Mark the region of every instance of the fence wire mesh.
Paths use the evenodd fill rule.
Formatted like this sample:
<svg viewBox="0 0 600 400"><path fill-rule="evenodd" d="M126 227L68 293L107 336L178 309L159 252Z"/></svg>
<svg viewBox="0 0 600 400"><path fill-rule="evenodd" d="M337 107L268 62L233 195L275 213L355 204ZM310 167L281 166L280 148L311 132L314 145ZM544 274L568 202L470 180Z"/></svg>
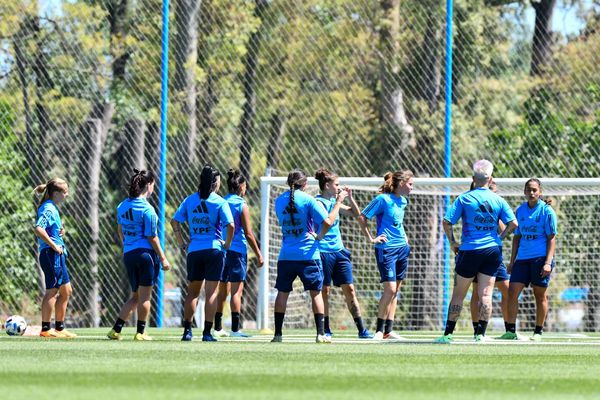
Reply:
<svg viewBox="0 0 600 400"><path fill-rule="evenodd" d="M444 142L445 2L440 0L180 0L171 2L169 48L167 218L184 197L196 189L200 167L209 161L224 173L229 167L239 168L252 182L248 199L258 231L258 179L269 166L279 176L295 166L310 170L323 166L346 176L381 176L387 170L409 167L419 176L443 176ZM74 295L69 315L74 326L109 325L128 291L116 226L115 206L125 197L128 178L134 166L158 171L162 2L157 0L18 1L0 0L0 159L4 175L0 183L0 316L19 312L39 323L39 302L43 287L31 228L36 206L30 189L54 176L64 177L70 184L71 196L61 209L67 232ZM486 1L454 1L453 81L453 176L467 176L471 161L486 156L495 162L499 176L595 177L600 175L600 3L596 0ZM176 268L167 275L167 322L178 323L180 290L185 286L185 262L168 230L166 248ZM251 274L244 309L247 321L255 318L254 279ZM567 17L573 20L568 30L559 22Z"/></svg>

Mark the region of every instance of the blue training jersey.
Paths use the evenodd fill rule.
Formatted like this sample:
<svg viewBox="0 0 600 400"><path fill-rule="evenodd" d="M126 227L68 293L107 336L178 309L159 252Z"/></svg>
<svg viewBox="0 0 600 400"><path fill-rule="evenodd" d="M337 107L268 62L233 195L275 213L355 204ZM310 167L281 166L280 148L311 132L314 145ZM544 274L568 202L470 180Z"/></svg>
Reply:
<svg viewBox="0 0 600 400"><path fill-rule="evenodd" d="M234 234L231 246L229 250L243 254L247 254L247 242L244 230L241 221L243 209L245 201L242 197L232 194L228 194L223 198L228 202L235 226Z"/></svg>
<svg viewBox="0 0 600 400"><path fill-rule="evenodd" d="M316 200L311 196L299 190L294 190L294 200L295 210L292 216L290 214L290 191L286 191L275 200L275 209L282 232L283 237L279 260L296 260L300 261L307 260L320 260L319 245L311 233L315 233L314 224L322 224L328 215L322 206L318 205Z"/></svg>
<svg viewBox="0 0 600 400"><path fill-rule="evenodd" d="M342 243L339 220L340 222L339 213L332 226L323 239L318 242L320 252L325 252L329 253L338 252L344 249L344 245ZM335 197L329 199L325 198L318 194L315 198L324 208L328 215L333 210L336 201ZM321 224L315 224L315 231L316 233L320 232Z"/></svg>
<svg viewBox="0 0 600 400"><path fill-rule="evenodd" d="M384 234L388 238L387 242L376 244L375 248L393 248L402 247L407 245L406 235L403 223L406 208L408 204L408 199L403 196L398 196L388 193L383 193L374 198L368 206L362 211L362 215L369 219L376 217L377 231L377 236Z"/></svg>
<svg viewBox="0 0 600 400"><path fill-rule="evenodd" d="M38 209L37 214L36 225L44 229L52 241L59 246L64 246L64 242L62 237L59 233L62 228L62 222L57 208L52 200L47 200L42 203ZM40 238L38 238L39 248L40 251L47 248L51 247Z"/></svg>
<svg viewBox="0 0 600 400"><path fill-rule="evenodd" d="M458 197L447 211L444 219L454 225L462 218L462 233L460 250L474 250L501 245L501 240L498 234L498 222L499 220L506 224L515 219L515 215L505 200L487 188L477 188L460 195Z"/></svg>
<svg viewBox="0 0 600 400"><path fill-rule="evenodd" d="M127 198L117 206L117 222L121 225L123 236L124 253L141 248L152 249L152 245L150 244L149 237L154 237L158 235L158 218L154 209L145 198Z"/></svg>
<svg viewBox="0 0 600 400"><path fill-rule="evenodd" d="M188 248L188 253L201 250L212 249L216 249L223 250L222 240L224 239L222 233L222 227L230 224L234 222L230 208L226 200L219 195L213 192L209 195L207 199L201 199L200 194L196 192L187 197L180 205L173 217L174 220L180 223L187 222L189 227L190 242Z"/></svg>
<svg viewBox="0 0 600 400"><path fill-rule="evenodd" d="M517 208L516 215L519 225L514 234L521 236L517 253L516 260L522 260L546 256L546 251L548 239L548 235L553 235L557 234L557 218L553 209L543 201L539 200L534 208L530 208L527 201Z"/></svg>

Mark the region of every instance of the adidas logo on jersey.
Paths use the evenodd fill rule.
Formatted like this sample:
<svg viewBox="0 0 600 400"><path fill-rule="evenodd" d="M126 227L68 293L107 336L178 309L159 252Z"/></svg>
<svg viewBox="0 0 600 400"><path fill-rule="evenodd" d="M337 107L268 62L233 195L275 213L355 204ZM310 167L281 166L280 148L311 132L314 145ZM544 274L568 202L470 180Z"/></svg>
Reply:
<svg viewBox="0 0 600 400"><path fill-rule="evenodd" d="M131 208L126 211L126 212L121 215L121 218L128 220L133 221L133 213Z"/></svg>
<svg viewBox="0 0 600 400"><path fill-rule="evenodd" d="M193 211L193 213L208 214L208 210L206 205L204 201L202 201Z"/></svg>

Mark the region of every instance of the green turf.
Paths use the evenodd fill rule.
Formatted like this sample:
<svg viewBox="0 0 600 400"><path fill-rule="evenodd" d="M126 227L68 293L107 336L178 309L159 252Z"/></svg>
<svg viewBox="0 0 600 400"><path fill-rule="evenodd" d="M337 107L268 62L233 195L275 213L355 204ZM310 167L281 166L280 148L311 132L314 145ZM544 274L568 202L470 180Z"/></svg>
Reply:
<svg viewBox="0 0 600 400"><path fill-rule="evenodd" d="M76 330L80 337L75 340L44 340L37 338L18 338L0 337L0 380L5 398L68 399L76 398L145 400L150 399L355 399L503 399L510 398L571 399L598 398L600 394L600 340L573 339L580 342L549 345L522 344L484 345L383 344L367 343L320 345L309 343L292 343L270 344L267 338L254 338L255 342L223 341L216 343L183 343L178 340L179 330L148 330L157 340L153 342L132 342L132 329L125 330L126 339L120 342L101 339L107 330Z"/></svg>

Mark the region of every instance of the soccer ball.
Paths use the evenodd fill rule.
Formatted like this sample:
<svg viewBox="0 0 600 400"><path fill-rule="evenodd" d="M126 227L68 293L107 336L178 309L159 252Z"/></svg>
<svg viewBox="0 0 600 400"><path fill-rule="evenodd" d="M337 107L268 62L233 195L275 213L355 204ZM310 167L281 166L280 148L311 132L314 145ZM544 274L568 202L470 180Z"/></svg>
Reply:
<svg viewBox="0 0 600 400"><path fill-rule="evenodd" d="M24 334L27 327L27 323L23 317L18 315L13 315L8 318L5 323L5 327L6 333L10 336L20 336Z"/></svg>

